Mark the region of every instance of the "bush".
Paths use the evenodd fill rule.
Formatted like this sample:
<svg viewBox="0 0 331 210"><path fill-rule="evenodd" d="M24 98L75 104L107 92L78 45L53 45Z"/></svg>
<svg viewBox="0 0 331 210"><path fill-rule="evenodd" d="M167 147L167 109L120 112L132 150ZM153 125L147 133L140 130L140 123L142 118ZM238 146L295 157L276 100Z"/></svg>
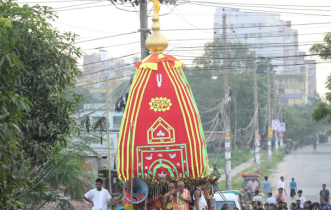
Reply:
<svg viewBox="0 0 331 210"><path fill-rule="evenodd" d="M208 154L213 154L215 150L215 146L213 144L209 144L207 147L207 150Z"/></svg>

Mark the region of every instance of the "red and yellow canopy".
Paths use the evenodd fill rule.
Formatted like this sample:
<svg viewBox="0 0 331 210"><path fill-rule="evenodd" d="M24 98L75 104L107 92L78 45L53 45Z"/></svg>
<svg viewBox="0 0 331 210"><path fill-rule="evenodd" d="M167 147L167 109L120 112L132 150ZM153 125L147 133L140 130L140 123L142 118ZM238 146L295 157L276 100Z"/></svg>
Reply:
<svg viewBox="0 0 331 210"><path fill-rule="evenodd" d="M205 140L200 118L197 107L188 83L183 71L183 63L169 55L153 53L141 62L136 63L137 70L135 74L129 95L120 130L119 137L117 157L117 167L119 179L124 182L131 178L131 166L133 163L133 171L134 177L145 178L161 177L174 178L186 177L199 178L209 175L209 164L207 156ZM130 145L130 137L132 134L132 152ZM130 127L131 123L133 125L131 134ZM132 156L132 163L129 156Z"/></svg>

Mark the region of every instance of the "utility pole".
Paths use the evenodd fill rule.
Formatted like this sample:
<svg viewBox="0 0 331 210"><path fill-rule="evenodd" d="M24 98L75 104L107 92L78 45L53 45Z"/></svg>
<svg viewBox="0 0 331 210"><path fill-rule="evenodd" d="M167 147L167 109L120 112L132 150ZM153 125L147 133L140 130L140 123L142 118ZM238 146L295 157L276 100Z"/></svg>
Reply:
<svg viewBox="0 0 331 210"><path fill-rule="evenodd" d="M254 69L253 73L254 79L254 113L255 139L255 149L256 167L256 172L259 173L260 171L260 146L259 148L260 142L259 143L260 137L259 133L258 114L258 102L257 83L257 67L255 59L255 51L253 57L254 65ZM256 112L256 117L255 115Z"/></svg>
<svg viewBox="0 0 331 210"><path fill-rule="evenodd" d="M107 127L107 137L108 149L108 153L109 169L109 181L110 193L112 193L112 186L111 169L111 158L110 147L109 130L109 106L108 101L109 101L108 99L109 91L108 76L106 78L106 89L107 87L106 96L106 105L107 117L107 121L106 119L107 123L106 125ZM112 204L110 200L110 202L110 207Z"/></svg>
<svg viewBox="0 0 331 210"><path fill-rule="evenodd" d="M272 136L271 119L271 109L270 100L271 102L270 95L270 68L268 65L267 70L267 82L268 98L268 104L267 108L268 116L268 159L269 167L271 164L271 140Z"/></svg>
<svg viewBox="0 0 331 210"><path fill-rule="evenodd" d="M233 145L234 149L236 144L237 130L237 115L236 111L237 103L237 97L236 93L238 92L235 92L235 101L234 99L235 103L234 111L235 115L235 125L234 140L234 145L233 143L234 147Z"/></svg>
<svg viewBox="0 0 331 210"><path fill-rule="evenodd" d="M282 95L283 91L281 84L282 80L280 80L280 82L279 95L280 95L279 99L280 105L279 103L280 115L280 122L282 122L282 98L281 93ZM280 146L283 147L283 137L280 137Z"/></svg>
<svg viewBox="0 0 331 210"><path fill-rule="evenodd" d="M275 71L273 75L273 79L274 95L274 119L277 119L277 90L275 80ZM276 154L278 157L278 140L277 131L275 131L275 146Z"/></svg>
<svg viewBox="0 0 331 210"><path fill-rule="evenodd" d="M140 28L139 30L141 34L140 33L141 45L141 60L148 56L148 51L145 45L146 40L148 35L148 20L147 9L148 1L146 0L142 0L140 3Z"/></svg>
<svg viewBox="0 0 331 210"><path fill-rule="evenodd" d="M226 26L226 15L225 12L222 16L223 22L222 20L223 36L223 46L222 50L224 61L223 70L224 84L225 106L225 121L224 125L225 131L225 146L226 176L226 190L231 190L231 151L230 138L231 134L230 125L230 113L229 109L228 109L231 98L230 97L230 87L228 83L228 60L227 47Z"/></svg>

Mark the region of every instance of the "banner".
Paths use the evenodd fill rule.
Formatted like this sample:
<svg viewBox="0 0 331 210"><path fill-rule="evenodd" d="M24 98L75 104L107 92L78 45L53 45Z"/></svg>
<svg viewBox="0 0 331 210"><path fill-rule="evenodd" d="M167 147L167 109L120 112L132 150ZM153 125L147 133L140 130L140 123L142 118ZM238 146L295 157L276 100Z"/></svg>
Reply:
<svg viewBox="0 0 331 210"><path fill-rule="evenodd" d="M285 123L283 122L281 122L279 128L279 132L281 133L285 133Z"/></svg>
<svg viewBox="0 0 331 210"><path fill-rule="evenodd" d="M278 131L280 126L280 120L276 119L272 120L272 128L274 131Z"/></svg>
<svg viewBox="0 0 331 210"><path fill-rule="evenodd" d="M255 140L259 140L260 139L259 132L260 131L255 131Z"/></svg>
<svg viewBox="0 0 331 210"><path fill-rule="evenodd" d="M268 130L268 138L273 138L273 131L272 127L269 127Z"/></svg>

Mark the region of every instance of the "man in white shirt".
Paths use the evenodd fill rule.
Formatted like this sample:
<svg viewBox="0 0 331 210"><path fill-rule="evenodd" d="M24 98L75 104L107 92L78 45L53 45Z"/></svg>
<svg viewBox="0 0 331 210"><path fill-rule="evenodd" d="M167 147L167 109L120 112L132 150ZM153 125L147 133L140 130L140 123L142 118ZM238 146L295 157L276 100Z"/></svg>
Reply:
<svg viewBox="0 0 331 210"><path fill-rule="evenodd" d="M287 194L285 188L284 178L285 177L281 176L279 182L278 180L277 187L278 189L283 188L285 194L287 197Z"/></svg>
<svg viewBox="0 0 331 210"><path fill-rule="evenodd" d="M258 201L262 202L262 196L259 195L259 190L255 190L255 194L253 198L253 201Z"/></svg>
<svg viewBox="0 0 331 210"><path fill-rule="evenodd" d="M272 193L271 192L267 194L267 197L266 202L270 204L275 204L276 203L276 199L272 197Z"/></svg>
<svg viewBox="0 0 331 210"><path fill-rule="evenodd" d="M91 203L92 203L93 207L92 210L107 210L107 200L109 200L114 203L119 204L120 202L113 199L111 195L109 193L107 189L102 188L102 179L97 179L96 182L96 189L91 190L84 195L83 194L83 199ZM92 196L92 200L90 199Z"/></svg>
<svg viewBox="0 0 331 210"><path fill-rule="evenodd" d="M304 196L302 196L302 192L304 192L302 190L298 190L297 195L298 193L298 197L297 200L300 200L300 207L303 208L304 206L304 202L306 201Z"/></svg>

